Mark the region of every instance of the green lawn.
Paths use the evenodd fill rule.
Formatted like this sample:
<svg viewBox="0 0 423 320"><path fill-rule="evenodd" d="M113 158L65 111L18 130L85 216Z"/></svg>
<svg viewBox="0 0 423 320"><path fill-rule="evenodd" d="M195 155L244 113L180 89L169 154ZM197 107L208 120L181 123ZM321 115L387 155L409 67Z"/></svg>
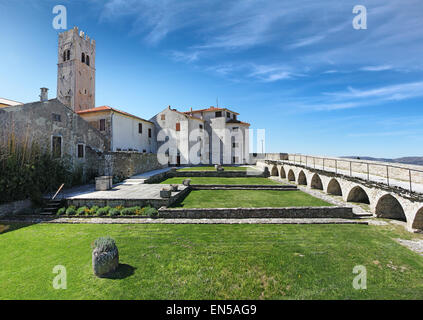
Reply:
<svg viewBox="0 0 423 320"><path fill-rule="evenodd" d="M180 203L174 205L175 207L196 208L231 208L242 207L246 208L251 207L297 207L320 206L331 206L331 204L301 191L256 190L195 190L190 192L186 198Z"/></svg>
<svg viewBox="0 0 423 320"><path fill-rule="evenodd" d="M178 169L177 171L216 171L215 167L213 166L201 166L199 167L190 167ZM247 171L247 167L239 167L225 166L223 167L225 171Z"/></svg>
<svg viewBox="0 0 423 320"><path fill-rule="evenodd" d="M251 177L233 178L206 177L173 177L175 178L170 178L160 183L163 184L182 184L183 180L187 179L191 179L191 184L208 185L206 184L226 185L230 184L237 185L277 185L281 184L276 181L266 178Z"/></svg>
<svg viewBox="0 0 423 320"><path fill-rule="evenodd" d="M99 225L39 224L25 227L12 224L10 231L0 235L0 299L423 299L423 257L399 245L392 239L416 237L392 226L382 227L359 225L120 225ZM99 279L94 276L91 269L91 244L97 237L107 235L114 237L118 245L121 265L120 270L113 278ZM355 265L364 265L367 269L367 290L354 290L352 284L355 275L352 271ZM64 265L67 271L67 290L53 290L52 283L56 275L52 271L55 265Z"/></svg>

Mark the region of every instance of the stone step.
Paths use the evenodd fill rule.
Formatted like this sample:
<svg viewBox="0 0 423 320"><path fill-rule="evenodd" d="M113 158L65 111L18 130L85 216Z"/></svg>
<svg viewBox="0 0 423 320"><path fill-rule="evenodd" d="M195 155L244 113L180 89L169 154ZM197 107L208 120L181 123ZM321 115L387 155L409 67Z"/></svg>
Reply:
<svg viewBox="0 0 423 320"><path fill-rule="evenodd" d="M55 213L47 211L43 212L41 212L40 215L54 215Z"/></svg>

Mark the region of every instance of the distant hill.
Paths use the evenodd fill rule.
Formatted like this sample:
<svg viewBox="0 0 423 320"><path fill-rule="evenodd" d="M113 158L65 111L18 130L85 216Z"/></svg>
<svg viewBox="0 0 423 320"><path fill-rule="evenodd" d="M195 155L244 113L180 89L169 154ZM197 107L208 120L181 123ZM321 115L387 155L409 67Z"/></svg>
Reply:
<svg viewBox="0 0 423 320"><path fill-rule="evenodd" d="M406 164L417 165L422 165L423 167L423 157L405 157L393 159L380 158L376 158L363 156L356 157L358 156L344 156L341 158L350 158L355 159L360 158L360 160L380 161L381 162L389 162Z"/></svg>

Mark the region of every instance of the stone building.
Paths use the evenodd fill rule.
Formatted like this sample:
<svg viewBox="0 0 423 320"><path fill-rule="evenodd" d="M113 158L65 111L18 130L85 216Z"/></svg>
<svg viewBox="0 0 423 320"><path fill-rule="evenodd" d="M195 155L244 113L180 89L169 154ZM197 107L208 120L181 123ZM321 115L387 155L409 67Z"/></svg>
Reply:
<svg viewBox="0 0 423 320"><path fill-rule="evenodd" d="M134 151L144 153L156 153L155 127L153 123L144 119L108 106L102 106L94 108L80 111L76 113L98 130L107 138L110 151Z"/></svg>
<svg viewBox="0 0 423 320"><path fill-rule="evenodd" d="M79 166L86 168L96 167L96 163L99 155L107 150L107 139L96 129L69 108L56 99L41 101L10 107L0 108L0 134L3 139L7 139L10 134L14 135L18 141L37 142L40 146L51 150L55 157L60 158L68 159L74 167Z"/></svg>
<svg viewBox="0 0 423 320"><path fill-rule="evenodd" d="M169 164L245 164L249 162L249 124L238 120L237 118L239 114L228 109L211 107L206 109L196 110L191 110L187 112L181 112L169 107L150 119L156 125L157 139L157 148L158 156L163 156L168 157Z"/></svg>
<svg viewBox="0 0 423 320"><path fill-rule="evenodd" d="M57 98L65 105L69 107L76 112L83 110L91 109L95 107L95 65L96 45L94 40L85 35L83 31L79 31L77 27L59 34L58 47L58 62L57 85Z"/></svg>

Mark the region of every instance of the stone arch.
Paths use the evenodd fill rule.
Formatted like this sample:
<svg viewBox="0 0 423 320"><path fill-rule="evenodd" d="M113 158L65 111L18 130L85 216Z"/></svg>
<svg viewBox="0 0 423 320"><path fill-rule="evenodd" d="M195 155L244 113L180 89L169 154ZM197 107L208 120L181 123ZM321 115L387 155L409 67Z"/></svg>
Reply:
<svg viewBox="0 0 423 320"><path fill-rule="evenodd" d="M370 201L368 196L364 189L359 186L354 186L356 187L352 188L348 195L347 200L347 202L354 202L361 203L370 204Z"/></svg>
<svg viewBox="0 0 423 320"><path fill-rule="evenodd" d="M286 173L282 165L280 168L280 178L285 179L286 179Z"/></svg>
<svg viewBox="0 0 423 320"><path fill-rule="evenodd" d="M375 213L377 217L384 218L393 219L402 221L406 221L406 217L402 206L398 200L390 194L386 194L380 198L379 199L377 203Z"/></svg>
<svg viewBox="0 0 423 320"><path fill-rule="evenodd" d="M323 186L322 181L319 175L318 174L314 174L312 178L310 186L312 189L316 189L323 190Z"/></svg>
<svg viewBox="0 0 423 320"><path fill-rule="evenodd" d="M290 169L288 173L288 180L290 181L294 181L295 183L295 175L292 169Z"/></svg>
<svg viewBox="0 0 423 320"><path fill-rule="evenodd" d="M423 230L423 207L419 209L416 214L412 225L412 228L415 229Z"/></svg>
<svg viewBox="0 0 423 320"><path fill-rule="evenodd" d="M342 196L342 190L340 185L338 181L334 178L332 178L329 183L327 189L327 193L330 194L338 196Z"/></svg>
<svg viewBox="0 0 423 320"><path fill-rule="evenodd" d="M307 179L305 173L301 170L298 176L298 184L301 185L307 185Z"/></svg>
<svg viewBox="0 0 423 320"><path fill-rule="evenodd" d="M279 176L279 172L278 171L277 166L273 166L271 170L271 176Z"/></svg>

